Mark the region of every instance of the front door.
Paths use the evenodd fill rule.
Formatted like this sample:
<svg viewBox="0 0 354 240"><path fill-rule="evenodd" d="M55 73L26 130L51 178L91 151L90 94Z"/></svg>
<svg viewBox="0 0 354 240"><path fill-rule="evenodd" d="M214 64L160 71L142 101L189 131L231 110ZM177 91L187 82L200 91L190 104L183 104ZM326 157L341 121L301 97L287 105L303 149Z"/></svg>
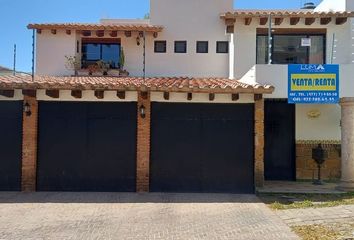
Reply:
<svg viewBox="0 0 354 240"><path fill-rule="evenodd" d="M295 105L288 104L286 100L266 100L265 103L265 180L275 180L292 181L296 179L295 172L296 174L295 167Z"/></svg>

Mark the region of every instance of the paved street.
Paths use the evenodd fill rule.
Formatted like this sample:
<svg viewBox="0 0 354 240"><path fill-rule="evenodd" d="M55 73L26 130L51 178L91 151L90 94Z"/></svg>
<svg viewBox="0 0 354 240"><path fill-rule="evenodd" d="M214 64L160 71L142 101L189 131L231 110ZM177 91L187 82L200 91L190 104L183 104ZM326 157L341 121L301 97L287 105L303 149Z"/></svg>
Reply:
<svg viewBox="0 0 354 240"><path fill-rule="evenodd" d="M298 239L274 212L270 210L253 195L196 194L138 194L96 193L0 193L0 239L34 239L83 239L87 240L94 239L184 239L245 239L250 240L257 239Z"/></svg>

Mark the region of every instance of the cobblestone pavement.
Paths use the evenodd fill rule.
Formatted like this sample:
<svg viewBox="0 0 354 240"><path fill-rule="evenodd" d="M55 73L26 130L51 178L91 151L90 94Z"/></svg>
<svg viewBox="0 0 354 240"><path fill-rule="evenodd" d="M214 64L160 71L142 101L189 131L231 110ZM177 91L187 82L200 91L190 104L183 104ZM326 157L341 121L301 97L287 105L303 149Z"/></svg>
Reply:
<svg viewBox="0 0 354 240"><path fill-rule="evenodd" d="M249 240L268 239L274 240L299 239L286 224L253 195L196 194L133 194L103 193L0 193L0 239L10 240L15 239L27 240L56 239L82 239L86 240L97 239L182 239L245 239Z"/></svg>
<svg viewBox="0 0 354 240"><path fill-rule="evenodd" d="M342 206L323 208L316 208L298 209L282 210L276 211L276 214L287 224L291 226L311 225L318 224L343 223L354 223L354 205L342 205Z"/></svg>

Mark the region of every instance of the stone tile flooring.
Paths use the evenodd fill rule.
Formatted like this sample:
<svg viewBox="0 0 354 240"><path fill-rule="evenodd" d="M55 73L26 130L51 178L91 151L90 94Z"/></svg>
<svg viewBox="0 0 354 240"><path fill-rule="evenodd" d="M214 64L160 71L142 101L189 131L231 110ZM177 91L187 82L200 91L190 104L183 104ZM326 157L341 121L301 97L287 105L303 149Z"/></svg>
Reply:
<svg viewBox="0 0 354 240"><path fill-rule="evenodd" d="M58 239L62 240L71 239L79 240L104 239L162 239L166 240L173 239L217 239L260 240L265 239L274 240L299 239L283 221L254 195L204 194L133 194L103 193L0 193L0 239L13 240L22 239L27 240Z"/></svg>
<svg viewBox="0 0 354 240"><path fill-rule="evenodd" d="M332 183L327 183L323 185L314 185L310 182L296 182L276 181L266 181L264 187L256 190L260 193L298 193L305 194L303 193L324 194L335 194L346 193L344 192L336 189L337 185L338 184Z"/></svg>

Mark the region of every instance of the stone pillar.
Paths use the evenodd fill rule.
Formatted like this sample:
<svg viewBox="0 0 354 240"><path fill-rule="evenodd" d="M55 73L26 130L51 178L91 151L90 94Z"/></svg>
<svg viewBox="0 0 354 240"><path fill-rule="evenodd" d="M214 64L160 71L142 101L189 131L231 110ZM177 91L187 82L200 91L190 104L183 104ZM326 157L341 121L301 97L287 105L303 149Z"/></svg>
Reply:
<svg viewBox="0 0 354 240"><path fill-rule="evenodd" d="M234 66L235 58L234 53L235 55L234 38L234 33L230 33L229 40L229 79L234 79Z"/></svg>
<svg viewBox="0 0 354 240"><path fill-rule="evenodd" d="M264 186L264 100L265 99L261 98L259 99L255 99L255 142L254 140L255 148L254 147L255 155L254 153L255 160L254 170L255 176L255 186L256 188L260 188Z"/></svg>
<svg viewBox="0 0 354 240"><path fill-rule="evenodd" d="M29 103L30 109L30 114L25 113L25 106L23 109L23 128L22 151L22 178L21 185L22 191L33 192L31 191L36 191L36 179L37 157L37 132L38 110L38 102L35 97L31 96L26 96L25 94L24 99L24 105Z"/></svg>
<svg viewBox="0 0 354 240"><path fill-rule="evenodd" d="M341 182L338 189L349 191L354 191L354 98L341 98L341 135L342 147L341 170Z"/></svg>
<svg viewBox="0 0 354 240"><path fill-rule="evenodd" d="M137 109L138 107L137 126L137 168L136 191L139 192L149 192L149 183L150 177L149 179L150 167L150 128L151 110L150 93L144 93L138 92L138 104ZM145 117L142 116L142 107L144 110Z"/></svg>

